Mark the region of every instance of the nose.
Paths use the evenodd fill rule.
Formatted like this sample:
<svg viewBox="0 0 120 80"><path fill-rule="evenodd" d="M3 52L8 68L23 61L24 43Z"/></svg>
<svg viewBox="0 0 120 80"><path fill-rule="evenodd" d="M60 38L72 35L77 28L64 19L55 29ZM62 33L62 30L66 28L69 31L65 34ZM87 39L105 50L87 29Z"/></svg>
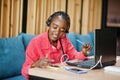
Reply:
<svg viewBox="0 0 120 80"><path fill-rule="evenodd" d="M60 30L59 26L56 30L56 31L57 36L60 32Z"/></svg>

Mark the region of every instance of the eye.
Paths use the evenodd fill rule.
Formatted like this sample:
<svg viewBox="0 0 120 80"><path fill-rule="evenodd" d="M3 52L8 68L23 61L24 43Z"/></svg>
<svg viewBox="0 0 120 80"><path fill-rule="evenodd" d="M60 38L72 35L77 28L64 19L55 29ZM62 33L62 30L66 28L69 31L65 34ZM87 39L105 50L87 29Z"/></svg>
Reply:
<svg viewBox="0 0 120 80"><path fill-rule="evenodd" d="M65 32L65 29L63 28L60 29L61 32Z"/></svg>
<svg viewBox="0 0 120 80"><path fill-rule="evenodd" d="M52 26L53 29L57 29L57 26L55 25Z"/></svg>

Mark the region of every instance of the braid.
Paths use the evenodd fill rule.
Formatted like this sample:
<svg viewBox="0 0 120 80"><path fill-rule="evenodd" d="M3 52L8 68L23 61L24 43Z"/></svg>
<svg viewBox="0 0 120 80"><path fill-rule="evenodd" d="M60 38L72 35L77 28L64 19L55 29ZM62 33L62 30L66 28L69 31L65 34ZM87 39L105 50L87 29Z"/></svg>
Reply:
<svg viewBox="0 0 120 80"><path fill-rule="evenodd" d="M46 22L47 26L50 26L51 23L53 18L56 16L57 16L61 15L66 21L67 22L67 26L66 33L70 32L69 31L70 25L70 18L68 14L62 11L58 11L58 12L53 13L48 19Z"/></svg>

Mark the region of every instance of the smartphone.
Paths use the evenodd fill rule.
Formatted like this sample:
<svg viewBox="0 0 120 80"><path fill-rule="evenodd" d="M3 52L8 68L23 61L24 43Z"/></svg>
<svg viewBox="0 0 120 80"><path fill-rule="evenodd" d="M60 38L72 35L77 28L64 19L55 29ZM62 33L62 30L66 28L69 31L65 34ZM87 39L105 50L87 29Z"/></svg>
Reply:
<svg viewBox="0 0 120 80"><path fill-rule="evenodd" d="M88 72L86 70L82 70L77 68L66 68L66 70L77 74L83 74Z"/></svg>

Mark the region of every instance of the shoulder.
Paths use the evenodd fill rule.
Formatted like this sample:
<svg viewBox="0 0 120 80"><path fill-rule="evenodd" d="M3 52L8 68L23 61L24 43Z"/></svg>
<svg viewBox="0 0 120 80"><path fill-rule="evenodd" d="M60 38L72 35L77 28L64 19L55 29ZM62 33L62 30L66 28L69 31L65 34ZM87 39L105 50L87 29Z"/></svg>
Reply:
<svg viewBox="0 0 120 80"><path fill-rule="evenodd" d="M47 32L43 32L45 33L40 34L32 39L30 42L30 43L35 44L40 44L42 42L47 41L47 35L48 37Z"/></svg>
<svg viewBox="0 0 120 80"><path fill-rule="evenodd" d="M67 36L68 35L64 34L63 35L61 38L62 42L66 44L69 43L70 43L70 41Z"/></svg>

